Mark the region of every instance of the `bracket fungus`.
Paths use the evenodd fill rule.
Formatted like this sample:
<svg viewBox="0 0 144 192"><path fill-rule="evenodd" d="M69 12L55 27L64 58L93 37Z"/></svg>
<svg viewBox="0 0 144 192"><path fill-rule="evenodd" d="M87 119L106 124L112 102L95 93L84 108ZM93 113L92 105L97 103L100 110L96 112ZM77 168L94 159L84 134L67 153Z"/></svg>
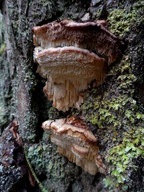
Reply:
<svg viewBox="0 0 144 192"><path fill-rule="evenodd" d="M51 141L58 146L57 149L58 151L61 155L66 157L71 161L75 163L86 171L92 175L95 175L97 172L106 173L106 168L104 164L102 162L100 155L98 154L98 150L97 139L94 135L88 128L86 124L82 118L74 117L73 115L73 117L65 119L59 119L54 121L52 120L45 121L42 125L43 129L49 132Z"/></svg>
<svg viewBox="0 0 144 192"><path fill-rule="evenodd" d="M102 84L104 81L106 76L107 68L111 63L115 62L117 58L121 55L121 51L122 41L107 30L104 26L103 21L79 23L73 21L63 20L61 21L55 21L42 26L37 26L33 28L34 36L33 34L34 45L36 46L34 52L34 61L38 63L38 67L37 72L47 79L46 85L44 88L44 92L49 100L53 101L53 106L59 110L66 111L71 107L79 107L83 101L84 96L84 92L88 89L88 85L93 81L95 81L95 86Z"/></svg>

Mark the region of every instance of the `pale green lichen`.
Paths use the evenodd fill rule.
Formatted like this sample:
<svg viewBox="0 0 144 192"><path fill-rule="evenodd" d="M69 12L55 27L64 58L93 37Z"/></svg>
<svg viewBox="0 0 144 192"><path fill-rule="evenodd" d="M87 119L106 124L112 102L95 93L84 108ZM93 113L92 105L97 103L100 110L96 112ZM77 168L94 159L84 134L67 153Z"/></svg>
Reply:
<svg viewBox="0 0 144 192"><path fill-rule="evenodd" d="M48 192L48 190L44 188L44 187L38 178L32 166L27 153L27 148L25 145L24 149L24 153L26 161L31 172L34 178L42 192Z"/></svg>
<svg viewBox="0 0 144 192"><path fill-rule="evenodd" d="M50 190L52 189L55 191L59 191L59 182L62 188L63 186L64 191L67 189L70 183L70 182L77 173L78 168L74 166L74 164L70 162L68 162L66 158L59 155L57 151L57 147L50 142L49 135L45 131L41 143L36 144L29 146L28 151L28 157L34 169L37 176L39 177L44 175L46 178L43 182L44 187Z"/></svg>
<svg viewBox="0 0 144 192"><path fill-rule="evenodd" d="M43 144L44 145L39 145L35 144L31 146L28 149L28 154L27 152L28 157L30 160L32 165L34 166L36 174L40 175L45 173L45 162L44 155L46 152L46 148L47 146Z"/></svg>

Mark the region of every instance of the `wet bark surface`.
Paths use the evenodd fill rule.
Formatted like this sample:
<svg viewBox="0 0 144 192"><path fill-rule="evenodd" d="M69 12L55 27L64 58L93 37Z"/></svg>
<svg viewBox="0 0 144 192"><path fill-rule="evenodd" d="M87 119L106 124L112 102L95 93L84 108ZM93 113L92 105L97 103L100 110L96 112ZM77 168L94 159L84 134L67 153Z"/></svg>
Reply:
<svg viewBox="0 0 144 192"><path fill-rule="evenodd" d="M67 191L78 192L85 192L124 191L143 192L143 158L142 154L132 160L134 166L127 169L128 179L122 183L114 184L113 189L106 187L103 180L106 176L98 173L94 177L88 174L65 158L60 156L56 151L56 147L50 142L48 134L43 132L41 128L42 122L48 119L54 119L64 117L68 115L75 114L83 115L86 119L93 132L98 136L100 148L100 153L107 167L114 162L107 163L107 153L110 149L123 143L124 133L130 131L128 127L133 126L141 127L144 121L141 117L144 112L144 101L143 97L144 79L143 55L144 47L144 30L142 19L143 15L143 10L138 11L138 17L129 13L137 14L133 10L138 9L144 5L137 1L117 1L111 0L107 1L101 0L84 1L36 0L4 0L0 2L0 6L3 16L4 29L0 31L0 47L6 43L6 48L0 50L0 112L0 126L2 134L0 140L0 190L5 192L8 191L40 191L37 183L33 188L28 177L28 166L25 160L23 149L19 148L13 137L12 133L9 129L13 119L16 118L18 122L18 132L24 144L28 149L28 156L36 174L46 190L61 192ZM51 103L44 97L43 89L45 82L36 72L37 65L33 61L33 51L34 49L32 37L32 27L44 24L58 19L72 19L79 22L84 16L91 21L98 19L108 19L108 25L112 32L124 39L126 45L122 58L111 67L105 84L95 89L90 89L84 104L80 111L72 110L65 113L60 112L53 108ZM117 99L120 94L124 95L128 94L129 98L135 99L137 103L137 108L132 108L131 104L124 106L124 112L120 114L123 122L121 126L111 124L111 126L107 123L107 119L101 123L105 126L104 130L99 128L101 125L90 116L98 111L94 107L95 98L99 97L101 102L112 98ZM118 93L117 89L118 85L116 80L121 72L116 70L129 61L131 72L138 79L122 89ZM137 110L135 114L141 114L138 120L131 124L124 115L128 107L130 111ZM129 23L124 24L119 21L124 17L123 13L127 16L123 19ZM119 10L115 13L120 17L115 19L114 10ZM111 179L115 183L115 174ZM115 136L115 142L113 139L115 133L120 137ZM111 22L116 22L114 28ZM129 55L128 61L124 58ZM137 3L137 7L133 8L135 3ZM136 17L136 22L132 19ZM89 12L88 16L84 15ZM121 70L125 70L124 66ZM104 93L108 93L106 97ZM138 169L134 169L136 165Z"/></svg>

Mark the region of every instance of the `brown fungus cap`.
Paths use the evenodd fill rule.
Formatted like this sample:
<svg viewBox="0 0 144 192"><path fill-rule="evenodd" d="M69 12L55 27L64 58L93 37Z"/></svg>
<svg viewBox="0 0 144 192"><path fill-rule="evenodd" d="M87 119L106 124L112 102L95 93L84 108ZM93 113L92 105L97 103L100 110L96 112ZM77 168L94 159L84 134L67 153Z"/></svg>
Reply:
<svg viewBox="0 0 144 192"><path fill-rule="evenodd" d="M103 83L105 79L107 71L108 65L115 61L119 57L121 53L120 48L122 44L121 40L109 32L104 26L104 21L90 22L83 23L79 23L72 21L64 20L59 22L55 21L42 26L33 28L34 36L34 44L36 47L34 51L34 61L38 63L38 67L37 72L42 76L47 79L46 85L44 88L44 92L49 100L53 101L53 106L59 110L66 111L71 107L75 107L79 109L81 104L83 101L85 93L92 81L93 82L93 86L97 86Z"/></svg>
<svg viewBox="0 0 144 192"><path fill-rule="evenodd" d="M50 120L46 121L42 124L42 128L46 130L52 130L55 134L60 135L66 135L70 137L72 137L79 140L83 140L83 141L91 143L95 143L97 142L97 138L93 135L91 131L89 131L86 125L82 127L79 125L78 126L72 123L76 120L81 122L80 123L81 125L82 120L81 119L77 120L76 117L72 117L74 118L66 119L57 119L56 121Z"/></svg>
<svg viewBox="0 0 144 192"><path fill-rule="evenodd" d="M40 64L39 65L38 71L43 77L47 74L52 74L50 75L56 78L60 78L62 76L63 79L73 80L77 78L79 82L79 78L88 80L89 82L95 78L98 84L102 83L104 80L106 72L105 61L104 59L100 57L93 53L91 53L87 50L74 47L64 47L62 48L51 48L41 51L35 56L35 61Z"/></svg>
<svg viewBox="0 0 144 192"><path fill-rule="evenodd" d="M114 35L105 28L103 24L104 22L103 20L101 21L79 23L70 20L63 20L59 22L55 21L42 26L35 27L33 28L34 36L34 42L35 44L40 46L45 49L47 48L54 47L63 46L61 47L68 46L76 46L80 48L87 49L93 52L96 52L107 60L108 60L108 64L110 64L114 62L121 54L121 48L123 44L122 40Z"/></svg>
<svg viewBox="0 0 144 192"><path fill-rule="evenodd" d="M66 157L71 161L75 163L87 172L88 172L94 176L97 172L106 173L106 168L104 164L102 162L100 155L98 154L98 150L97 139L92 132L91 132L82 118L72 117L73 118L63 119L59 119L54 121L50 120L46 121L42 124L42 128L47 131L49 132L50 136L52 142L58 146L57 150L61 155Z"/></svg>
<svg viewBox="0 0 144 192"><path fill-rule="evenodd" d="M55 48L51 48L38 51L35 50L35 60L39 65L37 71L39 73L44 77L47 77L47 82L44 88L44 92L48 98L48 99L53 101L53 106L59 110L66 111L71 107L75 107L79 108L80 105L83 101L83 91L87 90L88 86L91 82L91 81L95 80L96 85L101 84L104 80L106 76L106 64L104 59L100 57L93 53L91 53L87 50L70 46L71 47Z"/></svg>

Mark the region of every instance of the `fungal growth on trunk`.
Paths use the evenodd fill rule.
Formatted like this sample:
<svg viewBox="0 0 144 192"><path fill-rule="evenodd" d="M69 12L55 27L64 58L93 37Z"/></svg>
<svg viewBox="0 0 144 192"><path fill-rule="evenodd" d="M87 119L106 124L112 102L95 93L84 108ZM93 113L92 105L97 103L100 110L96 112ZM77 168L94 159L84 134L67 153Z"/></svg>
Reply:
<svg viewBox="0 0 144 192"><path fill-rule="evenodd" d="M34 52L34 61L38 63L38 67L37 72L42 76L47 79L46 85L44 88L44 92L49 100L53 101L53 106L59 110L63 111L67 111L71 107L79 107L83 101L85 93L92 81L94 86L97 86L103 83L105 79L108 66L115 61L121 55L121 51L122 41L118 38L109 32L104 26L104 21L91 22L81 23L77 23L73 21L64 20L59 22L55 21L39 27L39 26L33 28L34 36L33 34L34 45L36 46Z"/></svg>
<svg viewBox="0 0 144 192"><path fill-rule="evenodd" d="M100 155L98 154L98 150L97 139L92 132L91 132L82 118L74 117L73 115L73 117L65 119L59 119L54 121L52 120L45 121L42 125L43 129L49 132L51 141L58 146L57 149L58 151L61 155L66 157L71 161L75 163L86 171L92 175L95 175L97 172L106 173L106 168L104 164L102 162Z"/></svg>

